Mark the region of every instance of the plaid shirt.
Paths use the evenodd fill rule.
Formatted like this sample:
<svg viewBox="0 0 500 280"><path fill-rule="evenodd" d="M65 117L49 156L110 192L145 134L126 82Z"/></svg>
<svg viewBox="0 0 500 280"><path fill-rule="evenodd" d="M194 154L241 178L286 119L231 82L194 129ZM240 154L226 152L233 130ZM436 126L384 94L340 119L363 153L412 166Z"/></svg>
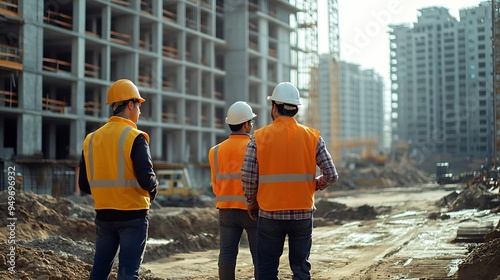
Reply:
<svg viewBox="0 0 500 280"><path fill-rule="evenodd" d="M255 202L257 194L259 177L259 170L256 155L257 148L254 136L252 136L247 148L242 169L242 185L248 204ZM316 163L319 167L322 174L316 177L316 190L323 190L337 181L338 175L330 154L326 148L325 143L320 135L316 151ZM315 207L309 210L290 210L274 211L270 212L259 209L259 217L278 220L299 220L312 218Z"/></svg>

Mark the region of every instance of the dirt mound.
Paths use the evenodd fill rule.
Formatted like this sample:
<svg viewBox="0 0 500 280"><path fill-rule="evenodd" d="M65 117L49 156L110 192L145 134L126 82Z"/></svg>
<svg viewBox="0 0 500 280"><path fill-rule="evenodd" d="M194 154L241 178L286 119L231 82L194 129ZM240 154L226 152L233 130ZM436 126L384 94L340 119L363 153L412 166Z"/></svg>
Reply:
<svg viewBox="0 0 500 280"><path fill-rule="evenodd" d="M55 253L61 255L71 255L88 264L93 264L94 250L94 244L88 241L80 240L82 241L74 241L70 239L59 236L52 236L45 239L39 239L28 242L24 241L18 241L17 245L18 244L28 247L33 248L53 251Z"/></svg>
<svg viewBox="0 0 500 280"><path fill-rule="evenodd" d="M35 279L52 279L56 280L77 279L88 279L91 268L91 265L80 260L72 255L66 254L59 254L53 251L30 248L18 244L15 247L15 254L16 258L14 262L10 263L12 260L9 255L2 254L0 277L2 279L24 279L28 280ZM3 242L0 245L1 252L10 252L10 246ZM15 270L10 273L9 268Z"/></svg>
<svg viewBox="0 0 500 280"><path fill-rule="evenodd" d="M498 195L489 192L486 186L479 184L477 184L467 188L459 194L457 198L450 206L450 210L455 211L465 209L476 209L481 210L492 209L496 207L500 206L500 203Z"/></svg>
<svg viewBox="0 0 500 280"><path fill-rule="evenodd" d="M367 220L376 218L378 214L374 207L368 205L364 205L357 207L348 207L344 204L323 199L320 199L315 203L316 209L314 213L314 222L315 226L323 226L334 223L335 224L339 224L344 221L361 220Z"/></svg>
<svg viewBox="0 0 500 280"><path fill-rule="evenodd" d="M470 253L458 267L457 275L457 279L472 279L495 280L500 279L500 266L497 265L500 261L500 232L497 230L487 234L484 239L486 243L481 244ZM451 211L457 211L465 209L473 209L484 210L491 209L492 212L498 211L500 203L498 194L494 194L488 191L487 187L479 183L468 187L463 186L462 191L455 191L436 202L437 206L446 207ZM442 213L431 213L430 218L439 219L444 219L450 217Z"/></svg>
<svg viewBox="0 0 500 280"><path fill-rule="evenodd" d="M149 218L150 224L149 233L149 237L155 239L167 240L166 244L155 244L155 242L148 243L144 259L145 262L150 261L169 256L176 253L205 250L218 248L219 237L218 230L218 210L211 208L183 208L179 209L173 208L164 208L152 210Z"/></svg>
<svg viewBox="0 0 500 280"><path fill-rule="evenodd" d="M316 210L314 213L314 217L322 217L327 213L336 210L342 210L347 208L348 207L344 204L340 203L322 199L315 202Z"/></svg>
<svg viewBox="0 0 500 280"><path fill-rule="evenodd" d="M57 198L47 195L39 195L31 193L20 192L16 194L13 214L12 218L16 218L15 223L15 227L16 239L28 241L47 238L54 235L72 239L73 240L88 240L93 242L95 239L95 226L93 222L79 217L85 216L88 211L78 210L77 209L84 206L79 205L66 198ZM11 221L4 219L0 221L0 236L3 241L7 239L9 232L7 226ZM7 209L8 193L5 191L0 193L0 204L3 209Z"/></svg>
<svg viewBox="0 0 500 280"><path fill-rule="evenodd" d="M383 167L379 166L373 166L361 168L357 168L352 170L338 168L339 177L339 181L335 184L334 188L338 190L342 189L347 190L363 188L384 187L389 187L404 186L430 182L431 181L429 175L421 171L409 162L404 162L396 166L389 164Z"/></svg>
<svg viewBox="0 0 500 280"><path fill-rule="evenodd" d="M500 278L500 266L498 265L500 262L500 238L497 238L476 248L473 253L466 257L459 267L457 274L458 275L457 279L462 280L476 279L489 280L495 280Z"/></svg>
<svg viewBox="0 0 500 280"><path fill-rule="evenodd" d="M363 205L358 207L335 210L326 213L323 217L326 219L336 221L341 221L362 220L368 220L375 219L377 215L377 212L373 206Z"/></svg>
<svg viewBox="0 0 500 280"><path fill-rule="evenodd" d="M92 266L94 253L95 231L93 201L91 196L72 196L64 198L20 192L16 194L13 215L15 219L15 229L6 227L11 220L4 219L1 223L0 235L3 240L8 240L9 235L15 243L1 243L0 249L8 253L12 244L15 255L15 274L8 273L8 255L3 255L1 279L50 279L75 279L88 279L89 274ZM163 208L151 210L149 218L150 222L149 238L162 240L164 244L157 244L149 240L146 249L144 262L169 256L176 253L213 249L218 247L218 237L217 210L212 208ZM0 204L7 210L8 204L8 196L7 192L0 192ZM151 280L159 279L147 271L141 271L141 279ZM116 280L116 267L111 277Z"/></svg>

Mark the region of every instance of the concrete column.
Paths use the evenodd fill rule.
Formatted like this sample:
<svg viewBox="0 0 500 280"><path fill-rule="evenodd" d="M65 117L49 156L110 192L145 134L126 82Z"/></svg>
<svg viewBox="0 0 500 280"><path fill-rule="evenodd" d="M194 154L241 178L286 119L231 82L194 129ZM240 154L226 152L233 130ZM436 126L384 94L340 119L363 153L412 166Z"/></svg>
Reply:
<svg viewBox="0 0 500 280"><path fill-rule="evenodd" d="M83 37L79 36L72 41L72 64L73 68L72 70L78 78L83 78L85 69L85 41ZM73 30L79 34L85 34L85 0L78 0L73 2L73 7L75 12L73 14Z"/></svg>
<svg viewBox="0 0 500 280"><path fill-rule="evenodd" d="M42 151L42 119L41 115L37 114L28 114L26 113L21 115L18 119L17 144L17 155L30 156L35 155L40 155Z"/></svg>
<svg viewBox="0 0 500 280"><path fill-rule="evenodd" d="M9 132L10 131L5 131L5 127L4 122L5 120L3 116L0 116L0 132L1 130L4 134L8 134ZM3 158L4 138L5 137L0 137L0 158Z"/></svg>
<svg viewBox="0 0 500 280"><path fill-rule="evenodd" d="M49 159L56 159L56 125L52 123L47 123L48 128L46 134L46 143L45 143L47 146L45 150L49 151L49 154L44 156Z"/></svg>
<svg viewBox="0 0 500 280"><path fill-rule="evenodd" d="M101 78L109 82L111 78L110 68L111 70L111 51L108 43L102 51L102 73ZM109 42L110 37L111 23L111 10L109 6L105 6L102 10L102 38L107 40Z"/></svg>
<svg viewBox="0 0 500 280"><path fill-rule="evenodd" d="M23 71L19 78L19 94L20 104L23 114L18 117L17 144L17 154L29 156L42 153L42 119L41 115L42 105L42 78L36 74L42 67L43 49L39 46L43 46L43 29L37 23L43 19L44 1L29 0L23 2L22 16L25 20L25 24L21 26L20 48L23 49Z"/></svg>
<svg viewBox="0 0 500 280"><path fill-rule="evenodd" d="M151 155L153 160L166 160L161 158L162 156L162 141L161 136L162 132L161 131L161 127L157 126L151 128L150 141L150 145Z"/></svg>
<svg viewBox="0 0 500 280"><path fill-rule="evenodd" d="M225 55L225 65L226 77L224 81L225 85L224 87L225 91L226 108L236 101L241 100L249 100L249 89L248 80L249 72L248 45L249 41L248 22L248 15L247 6L245 5L246 1L240 1L224 8L224 29L225 39L229 48Z"/></svg>

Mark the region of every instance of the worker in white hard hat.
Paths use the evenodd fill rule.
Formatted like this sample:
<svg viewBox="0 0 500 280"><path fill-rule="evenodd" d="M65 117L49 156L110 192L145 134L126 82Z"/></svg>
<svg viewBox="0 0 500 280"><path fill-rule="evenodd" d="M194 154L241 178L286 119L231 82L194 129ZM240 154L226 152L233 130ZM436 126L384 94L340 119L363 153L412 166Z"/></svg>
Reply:
<svg viewBox="0 0 500 280"><path fill-rule="evenodd" d="M323 190L336 182L339 177L330 154L327 150L319 131L300 124L293 118L298 112L301 103L298 89L292 84L288 82L278 83L269 99L272 105L271 115L274 122L255 131L247 147L242 168L242 185L249 208L249 215L254 219L258 219L258 279L278 279L279 260L282 254L285 240L288 235L289 260L293 275L293 279L311 279L311 265L309 258L312 242L312 220L314 209L314 199L315 191ZM321 170L321 174L316 176L316 167Z"/></svg>
<svg viewBox="0 0 500 280"><path fill-rule="evenodd" d="M134 83L127 79L121 79L113 83L108 91L107 104L112 106L113 114L107 123L94 132L88 134L84 141L82 155L80 162L79 185L81 192L93 195L96 214L95 222L97 235L95 249L94 263L89 279L108 279L114 262L115 256L119 247L118 262L118 279L137 279L144 254L148 232L148 213L150 206L156 195L158 182L153 167L150 151L148 134L138 129L136 124L140 114L140 106L144 101Z"/></svg>
<svg viewBox="0 0 500 280"><path fill-rule="evenodd" d="M218 262L219 274L219 279L224 280L235 280L235 270L239 246L243 231L246 231L250 250L252 256L254 267L254 277L257 278L257 228L256 221L252 220L247 213L248 208L241 184L241 168L247 144L250 140L250 136L253 126L253 119L257 116L253 112L251 107L245 102L241 101L237 101L229 107L225 121L229 126L231 133L227 139L210 149L208 156L211 169L211 182L213 191L216 197L216 206L219 210L219 219L218 219L220 238L220 250Z"/></svg>

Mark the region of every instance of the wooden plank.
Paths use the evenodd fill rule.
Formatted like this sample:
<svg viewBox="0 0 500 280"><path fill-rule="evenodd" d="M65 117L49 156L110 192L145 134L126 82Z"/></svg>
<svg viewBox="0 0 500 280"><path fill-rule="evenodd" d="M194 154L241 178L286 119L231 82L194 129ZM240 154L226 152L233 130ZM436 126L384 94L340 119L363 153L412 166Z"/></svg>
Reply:
<svg viewBox="0 0 500 280"><path fill-rule="evenodd" d="M99 113L101 108L100 103L92 101L87 101L83 104L85 104L84 111L86 112L95 113Z"/></svg>
<svg viewBox="0 0 500 280"><path fill-rule="evenodd" d="M87 63L85 63L84 66L85 66L85 70L84 72L86 76L98 77L99 66Z"/></svg>
<svg viewBox="0 0 500 280"><path fill-rule="evenodd" d="M178 56L178 52L177 48L168 46L162 46L162 53L167 56L174 58L177 58Z"/></svg>
<svg viewBox="0 0 500 280"><path fill-rule="evenodd" d="M48 58L43 58L42 61L44 62L43 67L43 69L50 71L56 72L60 70L62 71L69 72L71 71L71 63L66 61L56 59ZM61 69L61 66L64 66L69 67L69 70Z"/></svg>
<svg viewBox="0 0 500 280"><path fill-rule="evenodd" d="M61 13L55 12L49 10L47 13L47 16L44 16L44 20L45 20L49 23L53 22L54 23L58 25L66 27L70 29L72 29L72 22L73 18L72 16ZM62 20L67 20L65 21Z"/></svg>
<svg viewBox="0 0 500 280"><path fill-rule="evenodd" d="M138 83L139 85L149 87L151 84L152 78L150 76L140 75L138 77Z"/></svg>
<svg viewBox="0 0 500 280"><path fill-rule="evenodd" d="M163 18L167 20L175 22L176 20L176 14L166 9L163 9Z"/></svg>
<svg viewBox="0 0 500 280"><path fill-rule="evenodd" d="M17 9L18 7L18 5L14 3L11 3L6 1L0 0L0 6L5 6Z"/></svg>
<svg viewBox="0 0 500 280"><path fill-rule="evenodd" d="M112 2L126 6L130 6L130 3L126 1L120 0L111 0Z"/></svg>
<svg viewBox="0 0 500 280"><path fill-rule="evenodd" d="M18 102L19 101L15 99L11 99L9 98L3 97L4 101L4 102L13 103L17 104Z"/></svg>
<svg viewBox="0 0 500 280"><path fill-rule="evenodd" d="M66 104L66 102L54 99L43 97L42 100L43 101L42 106L44 108L47 110L55 111L60 113L64 113Z"/></svg>
<svg viewBox="0 0 500 280"><path fill-rule="evenodd" d="M177 114L175 113L169 112L165 112L163 113L162 114L162 120L165 122L175 122L177 118Z"/></svg>
<svg viewBox="0 0 500 280"><path fill-rule="evenodd" d="M17 93L15 92L6 91L4 90L0 90L0 94L4 95L13 96L17 96Z"/></svg>
<svg viewBox="0 0 500 280"><path fill-rule="evenodd" d="M126 34L117 32L115 31L110 31L111 38L109 39L112 41L121 44L125 45L129 45L129 41L131 37L131 35Z"/></svg>

